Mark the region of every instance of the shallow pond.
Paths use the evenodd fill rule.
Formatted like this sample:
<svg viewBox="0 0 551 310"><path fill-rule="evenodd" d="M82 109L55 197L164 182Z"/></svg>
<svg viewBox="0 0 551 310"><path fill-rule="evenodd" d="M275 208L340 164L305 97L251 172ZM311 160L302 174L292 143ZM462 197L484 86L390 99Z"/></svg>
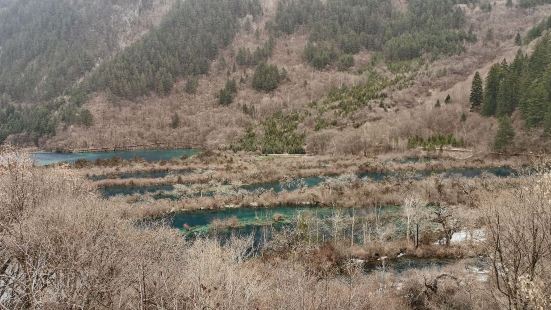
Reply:
<svg viewBox="0 0 551 310"><path fill-rule="evenodd" d="M302 188L307 188L316 187L331 177L323 176L314 176L312 177L300 178L288 181L276 181L263 183L259 183L246 185L241 186L240 189L250 192L267 191L273 191L277 193L284 191L295 191Z"/></svg>
<svg viewBox="0 0 551 310"><path fill-rule="evenodd" d="M174 149L170 150L141 150L119 151L97 152L68 153L46 152L36 152L31 154L31 158L35 161L36 164L41 166L59 163L73 163L80 160L94 161L100 159L105 160L115 158L121 158L125 160L130 160L136 158L140 158L149 161L155 161L168 160L185 157L189 157L198 153L199 151L195 149Z"/></svg>
<svg viewBox="0 0 551 310"><path fill-rule="evenodd" d="M229 223L235 225L224 227L240 234L247 234L251 231L251 227L269 226L275 224L290 223L294 221L299 215L307 213L318 218L325 219L330 217L338 213L344 216L349 216L353 214L358 217L366 216L373 213L389 214L399 212L400 206L386 206L378 208L364 208L360 209L320 207L316 205L288 205L282 204L282 205L265 208L243 207L245 208L226 208L215 210L184 211L172 214L162 219L156 219L165 221L172 227L187 232L204 233L216 228L215 221Z"/></svg>
<svg viewBox="0 0 551 310"><path fill-rule="evenodd" d="M136 178L151 179L164 178L170 175L174 176L190 174L195 171L192 169L179 169L173 170L165 169L163 170L137 171L123 172L119 172L108 174L89 175L88 179L95 181L105 180L110 179L127 179Z"/></svg>
<svg viewBox="0 0 551 310"><path fill-rule="evenodd" d="M506 166L502 166L500 167L474 168L456 168L432 170L401 171L395 172L362 172L357 174L359 178L375 181L381 181L387 178L404 176L416 179L422 179L427 177L440 175L446 178L457 176L458 177L473 178L480 177L485 174L487 174L499 177L511 177L520 174L515 170Z"/></svg>
<svg viewBox="0 0 551 310"><path fill-rule="evenodd" d="M269 208L228 208L217 210L204 210L176 213L162 219L157 219L149 221L164 221L172 227L180 230L186 234L187 238L194 238L198 236L207 236L214 237L224 243L233 236L252 237L253 244L250 251L257 253L261 250L267 241L271 240L274 234L288 228L296 227L298 215L311 216L331 221L331 217L338 213L342 216L349 216L353 214L359 218L372 214L387 215L391 218L395 218L402 209L398 206L387 206L378 208L344 209L320 207L313 205L282 205ZM457 259L439 258L418 258L403 256L405 257L391 257L386 260L383 267L382 261L375 261L361 262L362 269L367 273L378 271L383 271L400 273L413 269L435 268L439 269L458 261ZM234 227L216 226L217 221L221 223L233 223ZM322 240L330 240L329 234ZM351 231L344 231L346 235Z"/></svg>

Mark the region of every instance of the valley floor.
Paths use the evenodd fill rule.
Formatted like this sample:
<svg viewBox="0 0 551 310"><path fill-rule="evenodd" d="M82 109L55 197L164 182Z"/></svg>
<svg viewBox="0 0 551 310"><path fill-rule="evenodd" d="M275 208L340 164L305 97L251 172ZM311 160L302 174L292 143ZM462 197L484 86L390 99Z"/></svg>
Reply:
<svg viewBox="0 0 551 310"><path fill-rule="evenodd" d="M5 246L0 250L4 264L0 281L0 303L9 307L29 303L37 306L84 302L109 305L108 308L132 308L141 303L140 294L147 294L149 301L166 308L197 308L210 307L235 308L349 308L382 307L398 309L440 308L446 306L499 310L504 299L494 295L495 275L491 267L495 262L489 251L495 236L492 230L492 207L520 203L516 191L535 184L545 184L546 159L483 157L456 159L440 154L415 151L406 154L375 157L351 156L266 156L205 151L189 156L158 161L109 158L36 167L18 150L6 150L0 157L2 224L0 235ZM31 282L17 282L15 277L51 284L37 289L32 301L23 293ZM31 272L21 268L21 263L44 261ZM87 271L87 286L80 286L82 267ZM75 281L72 295L67 295L66 281ZM109 290L109 295L92 293L96 289ZM34 278L36 273L53 275L46 278ZM539 215L547 217L546 203ZM22 243L32 251L21 250Z"/></svg>

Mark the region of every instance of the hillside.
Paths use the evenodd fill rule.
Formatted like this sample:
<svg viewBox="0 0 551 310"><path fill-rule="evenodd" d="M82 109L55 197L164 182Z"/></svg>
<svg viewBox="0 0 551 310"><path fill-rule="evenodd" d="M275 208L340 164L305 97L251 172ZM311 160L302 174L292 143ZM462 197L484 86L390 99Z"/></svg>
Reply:
<svg viewBox="0 0 551 310"><path fill-rule="evenodd" d="M0 57L0 90L4 95L17 101L31 101L52 99L64 93L103 59L107 58L133 42L143 29L153 26L154 18L147 15L164 13L167 0L159 1L150 0L144 1L82 1L24 0L5 4L5 8L0 17L0 40L2 47L2 53Z"/></svg>
<svg viewBox="0 0 551 310"><path fill-rule="evenodd" d="M363 153L377 151L400 151L412 146L413 141L452 135L456 144L484 152L490 150L497 128L495 120L471 113L468 94L473 74L504 58L512 59L516 53L515 37L518 32L524 37L529 30L551 13L550 7L541 3L528 4L523 0L508 8L505 1L498 1L488 10L484 3L445 1L316 1L312 0L274 1L212 1L176 3L163 18L158 18L170 4L146 6L145 13L139 14L111 41L95 32L95 49L84 48L96 61L94 65L67 69L75 75L62 74L64 81L51 82L65 90L57 93L69 95L61 102L47 99L46 82L30 83L23 100L48 109L37 116L23 111L19 119L52 119L51 123L4 129L7 134L32 131L36 133L31 141L47 148L111 147L138 144L164 143L169 145L268 151L287 151L275 137L290 133L286 142L312 153ZM255 86L255 71L265 62L274 65L275 75ZM147 5L141 1L127 1L118 5L120 14ZM27 143L28 135L10 135L8 141ZM233 79L236 89L224 87ZM279 128L281 122L292 124L287 128ZM515 126L522 130L523 124L515 121ZM268 92L258 85L270 85ZM85 38L88 32L84 31L77 38ZM452 104L445 104L448 93ZM439 99L442 107L434 108ZM79 1L70 4L78 8ZM89 12L96 12L92 4Z"/></svg>

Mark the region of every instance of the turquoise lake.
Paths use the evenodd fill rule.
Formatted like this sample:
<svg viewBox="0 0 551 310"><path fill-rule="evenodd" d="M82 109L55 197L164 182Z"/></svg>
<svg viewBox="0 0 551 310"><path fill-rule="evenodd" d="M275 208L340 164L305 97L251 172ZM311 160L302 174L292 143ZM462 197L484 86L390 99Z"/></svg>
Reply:
<svg viewBox="0 0 551 310"><path fill-rule="evenodd" d="M400 215L401 210L400 206L385 206L378 208L345 209L322 207L314 205L305 206L297 205L281 205L268 208L227 208L216 210L203 210L178 212L159 219L148 220L153 222L163 221L171 227L178 229L185 233L186 238L192 238L208 236L215 238L224 243L233 236L239 236L243 237L252 236L252 243L250 251L254 253L259 253L274 234L288 228L292 229L296 224L297 216L305 212L322 220L329 220L337 212L344 216L354 215L359 218L372 214L378 214L382 217L386 215L389 221ZM458 259L433 258L396 257L389 257L384 266L380 260L363 261L362 266L363 272L386 271L400 273L415 269L435 268L440 269L450 264L456 263ZM227 220L231 218L235 218L237 226L219 230L212 225L215 220ZM326 240L331 240L331 232L322 230L320 235ZM361 231L359 227L354 238L359 245L362 241ZM341 232L346 235L346 239L350 238L350 228Z"/></svg>
<svg viewBox="0 0 551 310"><path fill-rule="evenodd" d="M174 149L170 150L142 150L120 151L98 152L67 153L47 152L40 152L32 153L31 157L37 165L41 166L62 163L73 163L79 160L95 161L99 159L103 160L115 158L120 158L126 160L130 160L136 158L140 158L149 162L157 161L168 160L191 156L199 153L199 150L195 149Z"/></svg>

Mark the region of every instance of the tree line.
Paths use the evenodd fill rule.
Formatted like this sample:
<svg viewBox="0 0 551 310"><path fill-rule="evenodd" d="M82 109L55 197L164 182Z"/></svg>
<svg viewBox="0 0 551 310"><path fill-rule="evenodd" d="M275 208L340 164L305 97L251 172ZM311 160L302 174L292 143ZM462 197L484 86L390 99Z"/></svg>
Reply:
<svg viewBox="0 0 551 310"><path fill-rule="evenodd" d="M501 119L500 123L509 137L512 137L509 116L518 109L521 113L527 128L542 127L547 136L551 133L551 73L549 69L551 65L551 37L547 35L541 39L530 56L519 50L514 60L510 63L504 60L492 66L484 81L477 71L473 79L470 99L472 110L478 111L485 116L495 116Z"/></svg>

